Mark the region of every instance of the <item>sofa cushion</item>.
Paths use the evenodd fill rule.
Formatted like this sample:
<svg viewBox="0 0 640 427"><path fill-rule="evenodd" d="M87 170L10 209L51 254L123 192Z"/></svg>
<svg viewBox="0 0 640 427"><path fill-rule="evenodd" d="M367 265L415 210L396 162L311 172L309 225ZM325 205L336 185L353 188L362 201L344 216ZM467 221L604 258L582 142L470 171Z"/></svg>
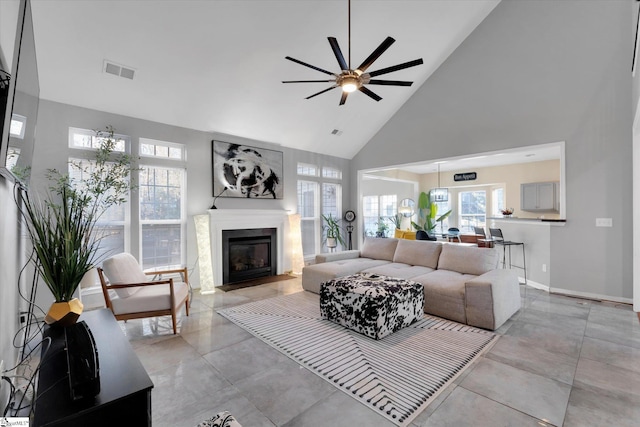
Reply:
<svg viewBox="0 0 640 427"><path fill-rule="evenodd" d="M435 271L431 268L422 266L414 266L402 263L397 263L390 263L363 270L364 273L369 273L405 279L408 279Z"/></svg>
<svg viewBox="0 0 640 427"><path fill-rule="evenodd" d="M380 260L393 261L395 251L399 240L394 238L375 238L367 237L364 242L360 257Z"/></svg>
<svg viewBox="0 0 640 427"><path fill-rule="evenodd" d="M112 300L112 309L115 315L150 311L167 310L171 308L171 297L169 288L170 284L162 284L160 285L147 285L138 287L136 293L125 298L116 298ZM176 307L187 298L189 289L187 284L183 282L174 282L174 299Z"/></svg>
<svg viewBox="0 0 640 427"><path fill-rule="evenodd" d="M136 259L130 253L119 253L105 260L102 267L111 285L112 284L125 284L144 283L149 281L149 278L142 270ZM120 298L126 298L135 294L142 288L138 287L131 287L129 288L122 288L114 290Z"/></svg>
<svg viewBox="0 0 640 427"><path fill-rule="evenodd" d="M424 311L429 314L467 324L465 306L465 283L477 276L467 274L463 274L452 271L442 270L437 270L430 273L412 278L412 280L423 284L425 297L424 304Z"/></svg>
<svg viewBox="0 0 640 427"><path fill-rule="evenodd" d="M497 268L499 259L498 252L493 248L480 248L476 246L467 246L455 243L442 244L442 250L438 264L438 269L454 271L463 274L480 275Z"/></svg>
<svg viewBox="0 0 640 427"><path fill-rule="evenodd" d="M302 281L303 289L316 293L320 292L321 283L336 278L358 273L366 269L390 263L389 261L366 258L357 258L353 259L346 259L325 263L309 265L303 268Z"/></svg>
<svg viewBox="0 0 640 427"><path fill-rule="evenodd" d="M428 267L435 270L438 266L438 261L442 248L442 244L437 242L412 240L400 240L397 245L397 247L393 258L393 262Z"/></svg>

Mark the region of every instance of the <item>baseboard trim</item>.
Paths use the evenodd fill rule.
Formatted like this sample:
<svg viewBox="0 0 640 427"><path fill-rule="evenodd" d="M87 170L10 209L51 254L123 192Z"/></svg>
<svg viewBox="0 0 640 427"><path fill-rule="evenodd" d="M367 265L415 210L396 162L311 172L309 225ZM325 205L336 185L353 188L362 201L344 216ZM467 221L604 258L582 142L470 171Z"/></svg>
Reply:
<svg viewBox="0 0 640 427"><path fill-rule="evenodd" d="M633 304L633 298L628 298L616 297L598 294L551 287L528 279L527 281L527 285L536 289L540 289L553 294L557 294L586 299L600 301L607 301L625 304ZM519 276L520 283L524 284L524 278Z"/></svg>

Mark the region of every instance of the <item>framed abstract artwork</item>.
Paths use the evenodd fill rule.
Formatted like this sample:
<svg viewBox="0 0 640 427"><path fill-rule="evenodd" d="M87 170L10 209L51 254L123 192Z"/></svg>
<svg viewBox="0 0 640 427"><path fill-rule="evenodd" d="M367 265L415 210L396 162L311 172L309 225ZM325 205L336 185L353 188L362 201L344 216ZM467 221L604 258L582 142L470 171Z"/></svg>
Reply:
<svg viewBox="0 0 640 427"><path fill-rule="evenodd" d="M213 178L213 197L220 197L283 199L283 152L239 144L223 142L213 140L212 144Z"/></svg>

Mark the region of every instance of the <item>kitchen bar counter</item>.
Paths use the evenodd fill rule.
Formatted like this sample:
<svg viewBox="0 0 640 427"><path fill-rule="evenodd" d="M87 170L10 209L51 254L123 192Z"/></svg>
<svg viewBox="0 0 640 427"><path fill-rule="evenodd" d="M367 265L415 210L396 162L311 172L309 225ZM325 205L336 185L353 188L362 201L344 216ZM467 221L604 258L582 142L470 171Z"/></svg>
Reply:
<svg viewBox="0 0 640 427"><path fill-rule="evenodd" d="M550 219L489 217L487 221L487 228L497 228L501 229L505 240L524 242L527 265L527 277L529 285L542 289L548 290L550 286L550 272L552 267L550 253L551 227L564 226L566 220L554 220ZM512 249L512 262L514 266L523 267L522 251ZM516 269L523 283L524 272L523 268ZM501 246L495 245L501 250ZM507 266L508 264L508 253L507 255Z"/></svg>
<svg viewBox="0 0 640 427"><path fill-rule="evenodd" d="M509 217L486 217L487 221L497 220L502 221L524 222L541 223L547 223L563 225L566 223L566 219L544 218L531 218Z"/></svg>

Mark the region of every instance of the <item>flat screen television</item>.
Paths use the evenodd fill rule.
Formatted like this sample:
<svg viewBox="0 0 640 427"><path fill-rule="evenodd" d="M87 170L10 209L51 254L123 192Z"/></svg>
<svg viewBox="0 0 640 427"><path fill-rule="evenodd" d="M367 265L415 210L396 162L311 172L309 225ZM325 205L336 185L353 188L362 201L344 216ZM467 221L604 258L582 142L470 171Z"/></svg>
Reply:
<svg viewBox="0 0 640 427"><path fill-rule="evenodd" d="M17 21L15 39L12 54L11 73L7 69L10 62L0 54L0 76L4 76L4 95L0 96L0 110L2 117L0 148L0 173L5 176L25 186L28 184L36 136L36 126L39 103L39 84L34 34L30 0L19 0L17 12ZM3 55L9 55L6 51L11 51L11 46L1 45ZM18 0L10 0L6 3L2 0L3 6L15 5Z"/></svg>

